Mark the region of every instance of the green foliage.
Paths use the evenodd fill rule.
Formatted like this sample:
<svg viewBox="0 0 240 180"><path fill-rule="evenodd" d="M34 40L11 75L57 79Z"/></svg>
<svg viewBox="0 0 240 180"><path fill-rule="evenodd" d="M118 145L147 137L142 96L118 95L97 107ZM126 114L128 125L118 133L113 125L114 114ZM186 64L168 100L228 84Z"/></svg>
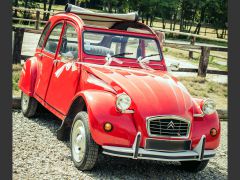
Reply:
<svg viewBox="0 0 240 180"><path fill-rule="evenodd" d="M83 7L96 9L111 13L125 13L130 12L137 11L143 22L148 25L153 26L153 22L157 20L161 21L162 28L165 29L170 23L170 30L178 30L185 32L200 34L200 29L204 26L214 29L216 33L218 38L226 38L227 22L227 13L228 4L227 0L160 0L62 0L64 1L56 0L14 0L13 3L14 6L20 6L30 8L37 8L41 5L44 10L49 11L52 9L52 5L65 4L69 2L73 4L82 6ZM30 18L31 14L24 13L26 14L22 15L26 18ZM50 15L44 14L44 20L48 20L49 16ZM13 16L17 17L17 13Z"/></svg>
<svg viewBox="0 0 240 180"><path fill-rule="evenodd" d="M142 19L142 21L151 26L153 25L154 18L160 18L162 21L163 27L164 29L166 25L166 21L170 22L170 29L175 30L176 23L180 23L180 31L195 33L199 34L201 29L202 25L206 23L211 24L212 27L216 29L216 32L219 38L224 38L226 34L227 14L227 0L191 0L193 1L185 0L121 0L100 0L103 4L105 10L109 12L120 12L137 11ZM218 29L224 30L219 35Z"/></svg>

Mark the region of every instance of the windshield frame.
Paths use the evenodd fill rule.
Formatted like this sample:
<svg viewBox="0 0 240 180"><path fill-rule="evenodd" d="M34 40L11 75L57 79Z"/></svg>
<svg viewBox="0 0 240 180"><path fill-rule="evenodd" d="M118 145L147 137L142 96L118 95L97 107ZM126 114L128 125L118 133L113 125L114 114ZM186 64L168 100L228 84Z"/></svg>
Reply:
<svg viewBox="0 0 240 180"><path fill-rule="evenodd" d="M132 37L144 39L149 39L155 41L155 42L157 46L160 58L160 60L151 60L149 61L161 62L163 59L163 55L162 51L160 47L160 43L157 38L152 37L148 37L144 36L136 35L133 33L129 34L129 32L126 33L128 34L123 34L122 32L120 33L108 32L93 30L84 30L82 33L82 50L86 55L93 56L105 57L107 56L92 54L88 54L90 53L85 52L84 47L84 34L90 32L90 33L103 34L115 35L128 37ZM123 60L125 59L136 60L137 63L137 58L123 57L116 57L119 59Z"/></svg>

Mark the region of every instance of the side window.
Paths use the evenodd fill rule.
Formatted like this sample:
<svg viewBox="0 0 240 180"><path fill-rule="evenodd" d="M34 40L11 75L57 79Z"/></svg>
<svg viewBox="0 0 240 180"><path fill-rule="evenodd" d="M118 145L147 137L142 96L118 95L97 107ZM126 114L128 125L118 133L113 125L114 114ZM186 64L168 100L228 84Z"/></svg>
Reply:
<svg viewBox="0 0 240 180"><path fill-rule="evenodd" d="M51 32L46 43L44 50L45 50L51 53L55 53L57 49L58 41L59 41L62 29L63 23L60 23L56 25Z"/></svg>
<svg viewBox="0 0 240 180"><path fill-rule="evenodd" d="M39 40L38 47L38 48L42 48L43 46L46 35L49 30L50 26L50 23L48 23L46 27L45 27Z"/></svg>
<svg viewBox="0 0 240 180"><path fill-rule="evenodd" d="M76 30L71 24L67 24L65 28L64 35L63 33L62 39L62 43L61 43L59 55L63 58L66 57L74 57L72 58L77 59L78 57L78 35Z"/></svg>

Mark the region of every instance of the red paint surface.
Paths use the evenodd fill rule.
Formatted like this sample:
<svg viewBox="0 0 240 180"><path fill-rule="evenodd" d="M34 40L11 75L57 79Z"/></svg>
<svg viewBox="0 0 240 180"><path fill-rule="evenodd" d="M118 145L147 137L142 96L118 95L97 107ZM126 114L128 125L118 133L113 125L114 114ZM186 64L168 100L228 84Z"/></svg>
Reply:
<svg viewBox="0 0 240 180"><path fill-rule="evenodd" d="M98 145L111 145L127 147L131 147L138 130L142 133L141 147L144 147L145 140L148 136L146 128L146 118L150 116L165 115L173 115L182 117L188 119L191 123L190 135L188 139L192 140L192 149L196 146L202 135L206 135L206 149L217 149L220 139L220 125L217 113L200 118L194 118L193 113L197 114L201 113L201 99L193 99L186 89L180 85L176 79L167 73L164 58L160 61L156 62L150 62L149 66L153 68L153 71L142 69L136 61L132 59L120 59L124 62L120 65L114 62L110 66L102 66L105 62L104 57L89 55L82 52L82 42L81 35L84 30L92 30L104 32L112 32L120 34L135 35L154 38L158 40L157 34L145 34L129 32L118 30L105 29L85 27L81 19L73 14L70 13L66 14L59 14L50 18L51 26L50 31L58 21L71 21L74 25L79 35L79 60L75 71L64 71L57 79L54 74L64 63L60 62L53 64L54 59L60 60L56 55L50 54L39 48L36 51L35 58L31 58L27 60L22 71L19 83L20 89L29 95L34 97L45 107L64 121L74 99L80 96L84 99L87 105L91 134ZM132 114L119 113L115 106L116 94L124 92L130 96L132 100L132 104L130 108L136 112ZM110 122L113 126L112 132L104 132L103 127L105 122ZM215 137L210 137L210 129L215 128L219 131ZM42 57L38 56L40 52L44 55ZM170 139L168 138L156 138L159 139Z"/></svg>

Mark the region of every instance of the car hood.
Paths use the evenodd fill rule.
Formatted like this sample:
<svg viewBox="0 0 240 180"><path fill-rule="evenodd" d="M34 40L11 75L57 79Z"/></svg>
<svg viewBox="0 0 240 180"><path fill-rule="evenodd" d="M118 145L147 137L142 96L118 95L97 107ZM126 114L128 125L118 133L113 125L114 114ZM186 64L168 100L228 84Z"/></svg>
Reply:
<svg viewBox="0 0 240 180"><path fill-rule="evenodd" d="M132 100L134 109L137 114L145 118L150 116L165 115L172 115L179 116L183 117L187 119L192 119L194 102L193 104L192 98L189 93L183 85L165 71L155 70L149 70L134 68L125 68L119 67L98 65L88 64L84 64L83 68L90 73L96 76L102 80L114 89L117 93L124 92L130 96Z"/></svg>

